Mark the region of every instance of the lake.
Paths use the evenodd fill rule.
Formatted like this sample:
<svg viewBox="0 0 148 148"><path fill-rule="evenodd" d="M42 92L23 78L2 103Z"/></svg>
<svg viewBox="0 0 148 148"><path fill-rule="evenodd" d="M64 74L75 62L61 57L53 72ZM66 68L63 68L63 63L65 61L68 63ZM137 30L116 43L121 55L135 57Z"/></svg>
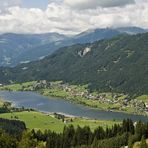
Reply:
<svg viewBox="0 0 148 148"><path fill-rule="evenodd" d="M31 108L35 109L39 111L46 112L59 113L67 115L82 117L85 117L93 119L108 120L121 120L125 119L130 118L134 121L140 120L144 121L148 121L148 116L133 115L129 114L116 112L104 111L95 109L88 107L82 105L74 104L66 100L58 98L50 97L45 97L37 93L33 92L16 92L0 91L0 98L3 98L4 100L12 102L15 107L20 107L24 106L26 108Z"/></svg>

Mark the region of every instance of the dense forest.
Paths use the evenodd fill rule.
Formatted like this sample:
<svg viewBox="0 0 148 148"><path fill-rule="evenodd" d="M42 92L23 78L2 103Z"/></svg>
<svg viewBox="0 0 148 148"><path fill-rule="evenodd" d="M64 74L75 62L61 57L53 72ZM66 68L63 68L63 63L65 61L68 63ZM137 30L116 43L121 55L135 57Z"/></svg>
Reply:
<svg viewBox="0 0 148 148"><path fill-rule="evenodd" d="M95 42L91 44L79 44L72 46L63 48L59 50L50 56L40 61L20 65L14 68L1 68L0 75L0 83L19 82L29 81L34 80L41 80L45 79L51 81L60 80L71 83L78 84L88 84L91 91L92 90L96 90L102 92L120 92L132 94L148 94L148 49L147 51L148 43L148 33L130 36L128 35L122 35L109 40L104 40Z"/></svg>
<svg viewBox="0 0 148 148"><path fill-rule="evenodd" d="M69 126L65 126L63 133L56 133L49 130L45 130L44 132L32 130L26 130L25 124L23 122L19 121L15 121L3 119L0 119L0 125L2 128L0 131L0 147L5 148L36 148L34 147L43 148L121 148L121 146L125 146L127 145L131 148L132 148L133 144L136 142L141 140L140 147L141 148L147 148L146 139L147 137L148 139L148 123L143 123L140 121L135 124L129 119L125 120L124 119L122 124L120 125L115 124L112 128L108 128L104 129L101 127L99 127L93 131L91 131L89 127L86 126L82 128L78 126L76 129L71 125ZM11 128L9 128L13 126L13 128Z"/></svg>

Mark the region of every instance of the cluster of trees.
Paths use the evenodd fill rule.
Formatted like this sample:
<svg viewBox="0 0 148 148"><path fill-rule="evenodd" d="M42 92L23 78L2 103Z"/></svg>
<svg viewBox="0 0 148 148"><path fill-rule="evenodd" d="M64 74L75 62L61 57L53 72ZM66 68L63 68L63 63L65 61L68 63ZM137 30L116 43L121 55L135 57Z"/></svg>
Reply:
<svg viewBox="0 0 148 148"><path fill-rule="evenodd" d="M16 112L29 111L27 112L31 111L34 111L34 109L30 108L24 108L23 106L20 108L12 107L10 102L4 102L2 106L0 106L0 113L7 113L12 112Z"/></svg>
<svg viewBox="0 0 148 148"><path fill-rule="evenodd" d="M60 114L54 113L54 117L60 120L64 121L65 117L64 115Z"/></svg>
<svg viewBox="0 0 148 148"><path fill-rule="evenodd" d="M5 107L4 107L0 107L0 113L7 113L11 111L7 108Z"/></svg>
<svg viewBox="0 0 148 148"><path fill-rule="evenodd" d="M115 124L112 128L108 128L104 129L101 127L99 127L92 132L90 128L88 126L75 128L71 125L69 126L65 126L63 130L63 133L59 133L51 132L50 130L46 130L43 132L39 131L41 130L35 131L36 130L28 131L28 130L24 132L24 128L21 132L20 130L21 135L11 137L11 136L10 132L6 131L7 130L0 131L0 147L10 148L10 146L13 148L13 147L17 148L36 148L34 147L43 148L120 148L127 145L131 148L132 148L134 143L141 140L140 147L141 148L147 148L146 140L144 139L148 138L148 122L144 123L140 121L134 126L133 122L129 119L128 120L124 120L122 124L120 125ZM16 135L18 134L16 133L12 133Z"/></svg>
<svg viewBox="0 0 148 148"><path fill-rule="evenodd" d="M15 137L19 137L20 138L22 132L26 130L26 126L24 122L17 120L11 120L0 118L0 128L2 129L8 134Z"/></svg>
<svg viewBox="0 0 148 148"><path fill-rule="evenodd" d="M2 106L0 108L0 113L6 113L10 112L11 104L10 102L4 102Z"/></svg>

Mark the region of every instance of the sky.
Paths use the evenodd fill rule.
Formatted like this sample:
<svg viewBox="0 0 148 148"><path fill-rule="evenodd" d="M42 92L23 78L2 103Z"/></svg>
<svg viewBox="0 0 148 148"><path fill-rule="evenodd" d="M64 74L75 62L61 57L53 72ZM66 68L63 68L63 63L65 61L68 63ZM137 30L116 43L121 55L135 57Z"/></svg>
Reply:
<svg viewBox="0 0 148 148"><path fill-rule="evenodd" d="M22 0L21 2L21 6L25 8L35 8L46 9L49 3L50 2L52 1L46 0Z"/></svg>
<svg viewBox="0 0 148 148"><path fill-rule="evenodd" d="M118 27L135 26L144 28L148 28L148 0L0 0L0 33L12 32L15 33L37 33L56 32L64 34L76 34L89 29L112 27Z"/></svg>

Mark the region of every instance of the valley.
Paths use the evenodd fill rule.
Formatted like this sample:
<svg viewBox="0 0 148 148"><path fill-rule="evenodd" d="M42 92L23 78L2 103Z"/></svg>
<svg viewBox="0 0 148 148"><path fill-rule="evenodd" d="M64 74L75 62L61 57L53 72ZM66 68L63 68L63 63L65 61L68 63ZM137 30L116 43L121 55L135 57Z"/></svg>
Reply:
<svg viewBox="0 0 148 148"><path fill-rule="evenodd" d="M0 148L148 148L148 14L148 0L0 0Z"/></svg>
<svg viewBox="0 0 148 148"><path fill-rule="evenodd" d="M12 132L15 136L19 135L17 130L21 131L27 129L24 133L28 135L26 136L22 134L22 141L26 138L32 139L30 144L34 144L33 148L38 145L42 145L42 147L51 147L51 137L49 140L42 138L45 137L56 136L62 139L65 134L65 130L68 132L72 130L76 133L71 135L87 133L89 136L93 134L93 142L90 137L89 139L91 147L96 148L96 143L98 147L108 148L101 143L109 143L113 146L118 145L119 148L126 145L139 148L142 143L146 145L146 138L142 136L147 134L148 107L147 80L147 45L148 33L130 36L125 34L111 39L98 41L93 43L81 44L61 48L52 54L40 60L29 63L25 62L13 68L7 67L0 67L0 97L4 100L0 102L0 125L4 131L0 132L4 135L9 133L7 139ZM77 146L81 140L75 141L75 136L74 136L68 144L72 146L74 140ZM103 135L103 138L97 137L97 131ZM86 138L82 143L84 146L88 145ZM54 138L52 143L56 145L57 138ZM14 123L20 125L14 128ZM35 143L34 138L38 140ZM22 142L16 142L17 145ZM122 141L119 145L118 141ZM32 137L29 138L30 133ZM67 144L67 139L65 143Z"/></svg>
<svg viewBox="0 0 148 148"><path fill-rule="evenodd" d="M42 56L38 61L29 62L30 60L26 61L14 67L0 67L0 96L2 100L0 103L0 124L3 131L0 131L5 136L11 140L14 140L15 147L19 146L25 139L25 143L29 139L29 144L23 144L26 145L33 145L33 147L49 147L54 144L53 148L58 147L57 142L64 144L61 146L65 148L65 144L69 144L68 148L74 145L95 148L97 147L108 148L116 146L119 148L126 146L133 148L147 145L146 141L147 135L148 105L148 81L147 76L148 68L147 64L148 62L147 45L148 33L129 35L125 33L116 36L112 38L97 41L92 43L80 44L64 47L58 49L46 57ZM22 136L21 141L8 137L12 134L19 136L19 132ZM65 138L65 134L71 133L73 139L69 140L69 134L65 143L61 142ZM82 33L78 38L81 37L87 38L87 35ZM81 134L77 141L75 137ZM8 62L9 62L9 58L5 58ZM48 44L43 47L49 47ZM31 57L36 55L30 54ZM3 140L6 144L8 141ZM21 61L24 58L20 57ZM84 141L79 140L84 138ZM105 144L109 144L109 147ZM14 126L15 124L19 127Z"/></svg>

